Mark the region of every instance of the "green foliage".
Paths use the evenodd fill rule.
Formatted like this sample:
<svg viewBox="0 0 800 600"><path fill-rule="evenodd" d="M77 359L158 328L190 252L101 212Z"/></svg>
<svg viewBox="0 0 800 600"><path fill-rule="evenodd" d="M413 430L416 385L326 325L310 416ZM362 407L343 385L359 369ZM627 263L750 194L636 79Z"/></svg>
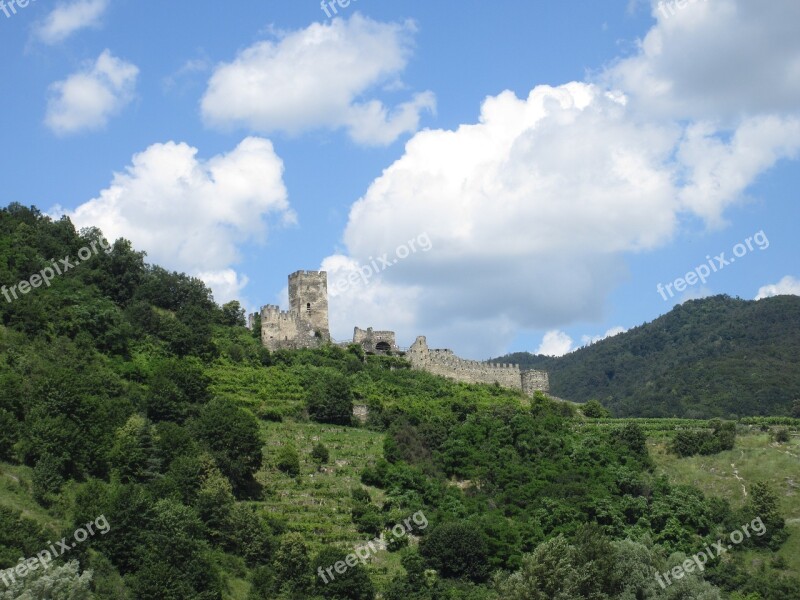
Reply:
<svg viewBox="0 0 800 600"><path fill-rule="evenodd" d="M275 553L272 564L275 575L275 581L278 589L294 594L304 592L312 586L312 577L308 549L302 535L295 533L290 533L283 536Z"/></svg>
<svg viewBox="0 0 800 600"><path fill-rule="evenodd" d="M744 415L790 415L794 399L800 398L800 373L795 367L800 357L800 297L783 296L750 302L721 295L678 304L667 314L648 323L558 358L519 353L496 358L493 362L519 364L524 367L548 370L552 394L581 403L597 397L617 416L709 418L733 418Z"/></svg>
<svg viewBox="0 0 800 600"><path fill-rule="evenodd" d="M53 565L47 570L38 569L13 583L7 587L0 588L0 600L95 600L96 596L91 592L92 572L87 570L81 573L78 561L71 561L63 565Z"/></svg>
<svg viewBox="0 0 800 600"><path fill-rule="evenodd" d="M124 483L149 481L158 475L160 468L160 461L155 443L155 429L149 421L140 415L132 415L124 426L116 431L114 446L110 449L109 458L112 470L120 479Z"/></svg>
<svg viewBox="0 0 800 600"><path fill-rule="evenodd" d="M314 447L311 452L311 456L315 463L320 467L328 462L330 458L330 454L328 449L325 445L320 442L318 442Z"/></svg>
<svg viewBox="0 0 800 600"><path fill-rule="evenodd" d="M349 425L352 419L353 406L352 393L347 377L335 372L321 370L316 373L308 391L308 411L311 418L317 422L344 425Z"/></svg>
<svg viewBox="0 0 800 600"><path fill-rule="evenodd" d="M423 540L420 545L420 553L427 559L428 563L444 577L465 578L478 582L484 580L488 575L487 563L488 559L488 549L485 537L481 533L467 523L454 522L442 524L436 527Z"/></svg>
<svg viewBox="0 0 800 600"><path fill-rule="evenodd" d="M748 538L748 543L756 546L765 547L776 550L783 544L788 536L785 521L781 515L778 506L778 502L775 492L765 483L760 481L755 483L750 487L749 500L743 510L743 516L752 522L758 519L766 531L762 536L754 535Z"/></svg>
<svg viewBox="0 0 800 600"><path fill-rule="evenodd" d="M57 457L47 454L39 458L33 471L33 496L39 503L45 506L50 506L55 499L65 481L63 476L65 459L62 457Z"/></svg>
<svg viewBox="0 0 800 600"><path fill-rule="evenodd" d="M699 430L682 430L677 432L671 446L671 451L681 457L692 456L697 454L710 455L732 449L735 443L736 431L736 422L724 422L720 420L713 420L710 424L712 428L711 432Z"/></svg>
<svg viewBox="0 0 800 600"><path fill-rule="evenodd" d="M215 399L204 406L192 427L197 437L210 452L219 468L230 480L235 489L243 489L251 482L255 473L261 466L263 460L262 453L262 442L257 420L247 411L226 400Z"/></svg>
<svg viewBox="0 0 800 600"><path fill-rule="evenodd" d="M606 418L611 416L611 414L597 399L591 399L581 407L581 409L584 415L589 418Z"/></svg>
<svg viewBox="0 0 800 600"><path fill-rule="evenodd" d="M222 305L221 309L220 324L231 327L245 327L246 325L245 310L241 306L239 302L235 300Z"/></svg>
<svg viewBox="0 0 800 600"><path fill-rule="evenodd" d="M311 569L317 576L314 581L315 592L323 598L333 600L373 600L375 596L375 589L363 565L347 566L347 570L341 574L333 570L330 575L325 570L341 562L345 562L346 554L333 548L326 548L315 557Z"/></svg>
<svg viewBox="0 0 800 600"><path fill-rule="evenodd" d="M197 414L199 407L209 400L209 382L201 362L195 358L187 358L179 359L171 358L155 362L148 383L147 407L148 417L155 422L166 421L180 423Z"/></svg>
<svg viewBox="0 0 800 600"><path fill-rule="evenodd" d="M281 471L292 477L297 477L300 473L300 460L299 455L295 447L290 444L284 444L277 453L275 466Z"/></svg>
<svg viewBox="0 0 800 600"><path fill-rule="evenodd" d="M645 439L665 437L682 428L704 435L699 450L717 451L733 446L733 424L672 419L639 421L604 419L601 404L587 404L591 419L577 418L574 405L495 386L460 384L412 369L401 356L365 356L360 346L269 352L258 343L259 329L243 329L243 311L235 301L219 308L201 281L151 265L123 239L110 249L16 303L0 303L0 458L16 464L0 468L0 567L9 567L102 514L113 527L108 535L94 536L72 551L83 567L56 579L74 597L122 600L137 598L264 599L370 598L379 593L389 600L496 599L570 593L577 598L661 598L654 576L741 523L761 518L771 535L756 536L705 573L714 586L771 599L797 597L800 584L769 552L782 544L788 531L773 492L748 480L748 501L741 510L655 476ZM665 322L656 342L634 330L637 346L618 335L623 351L578 364L590 377L570 382L618 413L636 409L639 396L663 413L741 414L761 400L767 412L800 395L792 370L784 367L792 351L793 300L770 299L757 305L713 298L706 305L725 304L721 320L752 311L750 323L711 325L703 303L688 303ZM0 211L0 281L17 282L44 268L51 256L69 256L103 236L97 229L76 232L67 218L53 221L35 210L13 205ZM369 568L358 566L324 587L312 567L329 560L420 510L430 517L432 528L413 532L421 541L387 535L390 553L380 551ZM666 598L717 598L719 592L700 578L686 578L669 589ZM741 419L755 428L796 428L798 423L786 416ZM262 431L282 455L269 457L294 479L262 466ZM575 373L567 356L550 373L556 388ZM350 428L353 403L369 406L367 427ZM297 449L325 468L301 478ZM762 329L771 331L774 353L763 352ZM710 365L721 368L699 387ZM789 334L763 322L774 317ZM780 550L791 559L792 541Z"/></svg>
<svg viewBox="0 0 800 600"><path fill-rule="evenodd" d="M789 442L790 438L789 430L785 428L780 428L774 431L774 438L776 442L781 443L785 443Z"/></svg>

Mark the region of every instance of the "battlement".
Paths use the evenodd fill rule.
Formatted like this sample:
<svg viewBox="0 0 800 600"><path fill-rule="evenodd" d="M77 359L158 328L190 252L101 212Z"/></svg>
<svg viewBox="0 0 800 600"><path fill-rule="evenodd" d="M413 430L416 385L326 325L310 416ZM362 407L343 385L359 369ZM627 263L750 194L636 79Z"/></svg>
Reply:
<svg viewBox="0 0 800 600"><path fill-rule="evenodd" d="M538 371L523 371L517 364L496 364L459 358L450 349L429 349L425 336L419 336L407 353L407 357L414 368L467 383L496 383L508 388L521 390L532 396L535 391L549 391L549 386L548 376L546 372Z"/></svg>
<svg viewBox="0 0 800 600"><path fill-rule="evenodd" d="M311 279L317 279L324 282L327 286L327 271L315 271L299 270L289 275L289 280L291 281L300 277Z"/></svg>
<svg viewBox="0 0 800 600"><path fill-rule="evenodd" d="M321 343L330 340L328 317L327 273L323 271L297 271L288 277L290 310L282 311L278 305L265 305L261 310L262 342L268 349L317 347Z"/></svg>
<svg viewBox="0 0 800 600"><path fill-rule="evenodd" d="M260 309L262 343L271 350L286 348L313 348L331 340L328 322L327 272L299 270L288 276L289 310L284 312L278 305L265 305ZM508 388L521 390L531 396L537 391L549 391L549 381L547 372L522 370L517 364L496 364L459 358L451 349L429 349L425 336L419 336L405 354L413 368L468 383L498 384ZM362 346L367 353L384 354L399 350L394 332L354 328L353 342ZM250 327L254 326L256 315L250 315Z"/></svg>

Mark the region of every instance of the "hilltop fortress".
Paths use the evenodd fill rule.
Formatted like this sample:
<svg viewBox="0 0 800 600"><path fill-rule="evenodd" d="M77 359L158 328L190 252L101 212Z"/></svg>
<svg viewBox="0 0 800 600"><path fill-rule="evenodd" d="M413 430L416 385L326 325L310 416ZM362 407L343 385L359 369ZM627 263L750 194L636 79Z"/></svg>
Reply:
<svg viewBox="0 0 800 600"><path fill-rule="evenodd" d="M289 276L289 296L290 310L283 311L276 305L265 305L258 314L249 315L249 327L254 328L260 318L262 344L272 351L280 349L314 348L332 341L329 330L327 280L327 273L323 271L297 271ZM448 349L429 349L425 337L421 335L405 353L413 368L467 383L499 384L504 387L520 390L531 397L536 391L549 392L549 383L547 371L523 370L516 364L497 364L461 359ZM376 331L371 328L365 330L355 327L352 342L345 342L340 345L358 344L368 353L377 354L400 353L394 331Z"/></svg>

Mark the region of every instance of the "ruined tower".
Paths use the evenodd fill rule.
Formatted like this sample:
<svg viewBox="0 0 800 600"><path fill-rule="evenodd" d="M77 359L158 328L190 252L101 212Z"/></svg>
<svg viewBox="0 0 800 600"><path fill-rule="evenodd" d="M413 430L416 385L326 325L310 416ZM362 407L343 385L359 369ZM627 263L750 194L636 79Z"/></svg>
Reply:
<svg viewBox="0 0 800 600"><path fill-rule="evenodd" d="M297 271L289 276L289 299L290 307L288 311L281 311L278 306L268 305L262 308L261 313L262 342L269 350L316 347L325 342L330 341L328 310L327 273L323 271Z"/></svg>

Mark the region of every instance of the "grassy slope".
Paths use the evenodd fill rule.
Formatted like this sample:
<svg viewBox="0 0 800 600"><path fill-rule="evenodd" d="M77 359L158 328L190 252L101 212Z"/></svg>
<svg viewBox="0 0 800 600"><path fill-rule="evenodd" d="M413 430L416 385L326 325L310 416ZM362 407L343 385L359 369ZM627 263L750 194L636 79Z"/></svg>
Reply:
<svg viewBox="0 0 800 600"><path fill-rule="evenodd" d="M800 574L800 436L794 435L789 443L779 444L772 442L768 434L756 430L746 435L738 435L735 449L715 455L680 458L667 452L664 439L651 439L648 445L650 452L657 464L657 472L666 474L670 480L676 483L696 486L707 494L725 498L735 507L741 507L745 500L742 486L747 490L752 482L763 480L768 482L780 497L780 506L790 529L791 536L779 553L787 562L788 570L796 575ZM734 474L734 467L742 480L737 480Z"/></svg>
<svg viewBox="0 0 800 600"><path fill-rule="evenodd" d="M281 516L289 530L302 533L307 540L312 555L326 545L335 545L350 553L360 543L371 540L372 536L357 532L350 515L350 493L353 487L360 486L360 471L382 456L383 434L358 429L312 423L286 421L282 423L265 423L263 429L266 441L265 452L265 466L257 475L257 480L265 487L265 501L260 503L269 513ZM278 448L289 441L295 445L301 458L301 474L294 480L274 468L273 464ZM371 574L376 582L387 581L399 568L399 556L384 551L379 553L370 563ZM320 473L309 456L312 448L319 440L330 450L330 460ZM367 487L374 501L379 505L383 502L382 490Z"/></svg>

